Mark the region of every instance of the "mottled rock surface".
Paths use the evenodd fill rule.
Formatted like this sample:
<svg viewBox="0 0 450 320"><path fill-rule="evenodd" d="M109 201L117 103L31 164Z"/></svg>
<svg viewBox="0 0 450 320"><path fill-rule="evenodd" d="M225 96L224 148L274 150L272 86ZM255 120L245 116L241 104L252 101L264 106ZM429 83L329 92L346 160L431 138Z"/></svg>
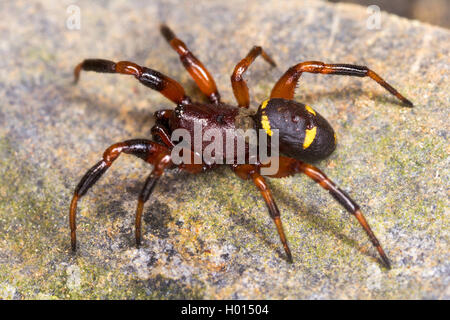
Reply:
<svg viewBox="0 0 450 320"><path fill-rule="evenodd" d="M217 1L185 2L160 0L145 5L140 1L76 1L81 13L81 30L67 29L69 1L32 3L28 1L0 2L0 185L0 298L28 299L105 298L156 299L188 298L281 299L450 298L449 213L449 67L450 31L382 13L380 30L369 30L366 26L368 15L365 7L310 1ZM295 99L308 103L328 119L338 134L338 148L328 159L316 163L360 204L393 263L393 270L386 272L361 227L324 190L303 176L269 181L282 215L295 263L287 264L274 227L260 194L250 182L238 180L227 167L200 175L168 173L158 185L145 210L142 249L134 248L133 219L138 194L151 166L131 156L122 156L79 204L79 252L70 254L68 209L73 189L86 170L99 160L105 148L115 142L137 137L149 137L153 111L174 106L165 98L126 76L84 73L78 86L72 85L72 69L84 58L93 57L133 61L156 69L182 82L193 98L203 99L176 56L158 32L158 24L165 19L213 73L225 102L234 101L229 80L233 68L255 43L263 46L279 64L272 70L261 60L256 61L247 74L254 109L267 97L274 83L288 67L303 60L365 64L375 70L415 103L415 109L404 108L373 81L357 78L304 74Z"/></svg>

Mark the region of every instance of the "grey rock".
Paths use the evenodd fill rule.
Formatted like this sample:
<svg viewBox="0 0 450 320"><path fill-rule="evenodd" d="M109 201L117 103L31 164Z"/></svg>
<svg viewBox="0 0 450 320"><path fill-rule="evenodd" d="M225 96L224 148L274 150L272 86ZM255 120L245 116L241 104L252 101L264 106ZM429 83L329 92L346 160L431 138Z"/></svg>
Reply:
<svg viewBox="0 0 450 320"><path fill-rule="evenodd" d="M316 1L196 1L160 1L148 3L137 1L76 1L81 13L81 30L67 29L69 2L1 2L0 35L0 237L0 297L10 299L125 298L129 299L226 298L243 299L449 299L449 155L448 131L450 31L382 13L380 30L369 30L366 25L368 14L365 7ZM158 70L180 81L194 99L204 99L158 30L159 21L166 21L213 73L224 101L234 102L229 79L234 66L254 44L262 45L279 64L274 70L258 59L246 74L254 109L267 97L273 84L289 66L307 60L368 65L415 103L415 109L405 108L372 81L365 79L304 74L295 98L312 106L328 119L337 132L338 148L329 158L316 164L358 202L393 263L393 270L385 271L362 229L324 190L303 176L269 181L280 208L295 263L287 264L275 229L258 191L247 181L241 181L226 167L200 175L167 173L146 206L141 250L134 247L133 219L138 193L151 167L130 156L122 156L89 193L80 201L78 219L79 250L75 255L70 252L68 209L74 188L86 170L99 160L104 150L112 143L138 137L149 137L153 111L174 107L168 100L126 76L83 73L78 86L72 86L73 67L85 57L132 61Z"/></svg>

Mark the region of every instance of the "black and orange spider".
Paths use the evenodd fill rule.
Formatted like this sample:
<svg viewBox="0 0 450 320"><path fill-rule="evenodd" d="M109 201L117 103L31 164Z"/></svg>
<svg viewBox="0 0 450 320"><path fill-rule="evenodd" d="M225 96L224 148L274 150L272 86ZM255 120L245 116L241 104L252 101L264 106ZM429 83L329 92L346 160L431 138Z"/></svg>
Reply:
<svg viewBox="0 0 450 320"><path fill-rule="evenodd" d="M160 110L155 113L155 124L152 128L153 141L142 139L129 140L111 145L103 154L103 158L86 173L76 187L70 207L71 246L76 251L76 212L78 200L88 191L122 153L134 155L153 165L153 169L146 181L138 199L135 222L135 231L136 243L139 247L141 240L141 220L144 204L149 198L157 182L166 169L177 168L192 173L198 173L217 167L218 163L189 163L173 164L171 152L175 145L171 138L174 130L183 128L193 135L195 122L202 122L204 130L212 128L218 129L224 140L230 139L236 140L236 136L227 137L224 131L249 128L265 130L269 139L275 129L279 131L279 149L285 156L278 157L279 166L277 172L267 176L275 178L287 177L299 173L304 173L325 189L350 213L354 215L366 232L379 253L385 266L390 269L390 262L356 203L351 199L347 193L339 188L320 170L301 160L318 160L326 157L334 151L336 144L335 134L332 128L324 118L310 107L293 100L296 85L303 72L364 77L370 77L409 107L414 105L368 67L346 64L327 64L317 61L302 62L291 67L276 83L269 98L262 103L256 113L249 112L249 92L243 75L259 54L274 67L275 63L260 46L253 47L245 58L237 64L231 77L231 83L238 107L222 103L214 80L208 71L186 46L166 25L161 25L161 33L179 55L181 61L200 89L209 99L210 103L193 102L185 93L183 88L179 83L157 71L126 61L114 62L101 59L86 59L74 69L76 83L81 70L108 73L118 73L132 75L144 85L163 94L167 98L176 104L175 110ZM261 192L268 207L269 213L275 224L289 262L293 262L280 217L280 213L261 171L267 165L258 160L254 163L238 163L235 156L233 163L226 162L241 179L251 179ZM243 151L247 160L248 144ZM202 149L207 146L203 142ZM226 158L226 150L222 156Z"/></svg>

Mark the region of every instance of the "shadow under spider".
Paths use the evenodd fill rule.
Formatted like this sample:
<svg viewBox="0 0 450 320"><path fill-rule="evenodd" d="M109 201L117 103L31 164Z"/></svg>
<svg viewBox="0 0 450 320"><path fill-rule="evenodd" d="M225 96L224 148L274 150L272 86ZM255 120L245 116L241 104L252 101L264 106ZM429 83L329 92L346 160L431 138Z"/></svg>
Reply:
<svg viewBox="0 0 450 320"><path fill-rule="evenodd" d="M223 214L228 213L234 225L231 227L238 226L243 227L250 232L256 237L260 239L265 245L275 252L278 258L285 260L284 252L280 250L278 242L273 240L271 228L268 232L258 228L258 224L256 219L242 214L230 214L230 211L225 209L223 203L219 203L221 206L221 211L214 214ZM173 175L163 177L157 187L154 194L156 197L150 200L144 212L143 219L147 227L143 227L143 232L150 232L158 237L162 235L162 230L158 230L154 228L154 224L148 222L155 214L154 200L158 202L159 197L163 194L174 191L173 185L175 181L180 180L189 183L188 180L192 179L192 175L184 172L177 172L174 170ZM129 188L127 188L128 192L135 194L135 198L137 198L143 184L137 181ZM219 167L206 174L217 174L222 175L227 174L234 174L229 170L225 169L225 167ZM179 197L183 198L190 192L185 189L179 190L180 192ZM222 198L217 198L212 194L211 200L218 200ZM245 181L242 181L242 189L245 190ZM174 217L171 216L166 219L173 221ZM201 186L207 188L210 186L208 184ZM258 201L259 192L254 202ZM246 194L242 194L243 198ZM166 213L170 215L170 211Z"/></svg>
<svg viewBox="0 0 450 320"><path fill-rule="evenodd" d="M124 117L120 115L121 104L112 102L112 99L104 98L95 100L97 96L84 95L81 93L74 95L73 91L67 90L63 94L67 96L66 100L75 103L85 104L88 111L90 113L102 116L106 115L111 119L121 121ZM132 101L121 103L131 109L125 114L137 122L136 131L143 131L150 136L150 131L154 123L153 113L158 110L166 108L167 104L161 104L161 106L156 108L155 105L149 102L149 110L140 110L134 107L134 103Z"/></svg>
<svg viewBox="0 0 450 320"><path fill-rule="evenodd" d="M294 212L307 220L318 229L342 241L345 245L355 248L361 253L376 261L380 261L373 253L365 249L359 242L340 232L338 226L327 219L314 214L313 211L317 211L314 206L306 208L304 204L295 205L300 199L276 187L268 180L275 198L277 202L287 204L290 208ZM164 177L158 185L157 196L149 204L144 212L143 219L147 227L142 228L144 232L150 232L159 237L167 238L168 230L167 222L174 220L167 207L166 213L169 217L160 217L161 212L155 213L154 201L159 202L159 197L165 193L174 191L172 186L176 180L181 180L185 181L192 179L191 174L175 171L169 176ZM280 248L278 241L274 241L276 234L274 228L262 229L258 227L257 219L243 214L230 214L230 210L223 209L215 214L228 214L235 226L242 226L263 242L265 246L274 251L279 259L286 260L284 253ZM127 191L131 196L127 196L128 200L135 197L136 200L143 184L133 178L132 182L127 183L126 187ZM119 200L112 200L109 206L111 212L119 209L122 219L125 214L122 208L122 202ZM219 167L209 174L228 174L232 172L222 167ZM156 223L149 222L149 219L158 217L164 225L158 225L164 230L155 229ZM252 182L238 180L240 183L240 189L245 191L246 183L250 186ZM105 209L105 205L101 205L96 208L97 215L103 214ZM258 192L255 199L255 204L259 201L263 201ZM258 210L262 213L269 214L264 206L264 210ZM180 191L185 194L186 189ZM284 220L285 225L290 222ZM209 188L208 184L203 187ZM243 198L246 195L242 193ZM133 234L128 235L133 237Z"/></svg>
<svg viewBox="0 0 450 320"><path fill-rule="evenodd" d="M313 210L301 210L301 215L313 224L319 229L332 235L343 241L348 246L356 247L358 251L371 258L378 261L376 257L360 245L353 239L337 231L337 226L328 220L315 215L308 214L304 212L310 212ZM368 92L359 88L357 89L343 89L324 92L301 94L297 100L316 101L326 98L331 99L339 99L358 98ZM72 89L63 93L68 96L69 100L86 103L87 106L96 106L88 109L90 112L101 113L106 113L109 115L118 115L120 108L109 101L105 102L93 101L92 97L79 94L74 97ZM138 129L143 129L148 126L149 132L153 121L153 112L168 106L161 105L159 108L155 108L151 111L131 109L128 113L132 118L139 122ZM260 230L255 227L255 220L247 218L243 215L239 216L235 215L231 215L231 219L241 225L243 221L245 227L258 237L263 240L266 245L271 248L276 244L272 241L268 241L266 235L262 235ZM401 105L401 103L382 93L378 93L373 95L370 99L378 103L383 104L387 103ZM290 195L286 195L284 192L278 191L273 192L279 195L275 198L283 199L288 203L292 210L300 211L291 204L299 200ZM184 86L189 87L190 91L194 91L194 97L198 95L197 89L190 82ZM279 257L285 257L278 247L274 250ZM173 176L166 184L174 180L180 178ZM150 206L146 211L145 215L148 215L151 208ZM219 170L213 170L217 173Z"/></svg>
<svg viewBox="0 0 450 320"><path fill-rule="evenodd" d="M314 211L318 213L318 210L314 210L315 206L305 209L304 203L298 206L293 203L297 203L299 199L288 193L284 192L286 190L278 190L280 189L272 186L272 190L274 194L274 197L278 199L288 205L293 212L305 219L312 224L318 229L342 241L346 245L350 247L356 248L359 252L379 263L383 262L373 253L365 249L365 246L362 246L359 242L340 232L338 226L330 221L330 220L319 216L318 214L314 214ZM317 190L318 193L322 190Z"/></svg>

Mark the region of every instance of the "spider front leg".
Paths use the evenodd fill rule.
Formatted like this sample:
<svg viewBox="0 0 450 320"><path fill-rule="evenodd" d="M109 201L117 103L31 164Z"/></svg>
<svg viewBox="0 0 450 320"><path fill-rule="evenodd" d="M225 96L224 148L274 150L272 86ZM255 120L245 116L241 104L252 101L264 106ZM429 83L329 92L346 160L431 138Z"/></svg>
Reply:
<svg viewBox="0 0 450 320"><path fill-rule="evenodd" d="M234 94L239 106L245 108L249 108L250 103L249 90L245 80L243 79L243 75L258 56L261 55L273 68L277 65L270 56L259 46L254 46L250 51L247 56L243 59L236 65L231 78L231 82Z"/></svg>
<svg viewBox="0 0 450 320"><path fill-rule="evenodd" d="M142 190L138 198L138 203L136 211L135 222L135 233L136 245L139 247L141 243L141 228L142 216L143 208L145 203L149 198L157 182L164 172L164 169L171 164L170 155L166 155L156 162L153 170L146 180Z"/></svg>
<svg viewBox="0 0 450 320"><path fill-rule="evenodd" d="M270 215L276 226L278 233L286 254L289 262L291 263L293 262L291 252L289 248L282 224L279 210L274 200L271 192L263 177L259 174L259 168L255 165L243 164L245 165L239 165L232 167L235 173L242 179L246 180L251 178L260 191L267 205Z"/></svg>
<svg viewBox="0 0 450 320"><path fill-rule="evenodd" d="M152 127L151 132L153 139L158 139L171 150L176 146L172 141L168 129L169 125L168 121L172 114L174 110L162 110L155 112L156 124Z"/></svg>
<svg viewBox="0 0 450 320"><path fill-rule="evenodd" d="M281 178L293 175L297 173L303 173L316 182L323 188L327 190L335 200L336 200L350 213L354 215L365 231L381 257L384 264L389 270L392 267L388 258L366 220L360 210L360 208L350 197L347 193L339 188L321 171L317 168L302 161L291 158L283 157L279 157L279 168L278 172L270 177ZM270 165L266 164L262 167Z"/></svg>
<svg viewBox="0 0 450 320"><path fill-rule="evenodd" d="M147 179L145 186L139 197L136 221L136 240L140 242L140 219L143 208L139 209L148 198L156 182L166 167L172 165L170 155L170 151L164 146L148 140L134 139L115 144L106 149L103 155L103 159L91 168L83 177L76 188L71 202L69 215L71 234L71 242L72 250L76 251L76 213L78 201L98 180L107 170L118 157L121 153L132 154L155 166L150 176L152 180Z"/></svg>
<svg viewBox="0 0 450 320"><path fill-rule="evenodd" d="M210 101L216 104L220 104L220 95L217 89L216 83L211 75L204 65L199 61L187 47L184 42L177 38L173 31L167 26L163 24L160 28L161 33L174 50L178 53L181 61L186 70L187 70L196 83L199 88L204 94L208 96Z"/></svg>
<svg viewBox="0 0 450 320"><path fill-rule="evenodd" d="M151 131L151 135L152 133L154 139L157 138L166 146L171 149L176 145L172 142L168 132L165 126L161 124L156 124L152 127Z"/></svg>
<svg viewBox="0 0 450 320"><path fill-rule="evenodd" d="M303 72L325 74L354 76L361 77L369 77L375 81L409 107L413 107L412 102L407 99L377 74L365 66L360 66L348 64L328 64L318 61L306 61L298 64L292 67L281 77L272 90L270 98L282 98L292 100L294 96L294 92L299 79Z"/></svg>
<svg viewBox="0 0 450 320"><path fill-rule="evenodd" d="M116 63L112 61L101 59L87 59L77 65L74 71L74 83L78 82L81 70L88 71L93 71L103 73L114 73L134 75L139 82L148 87L159 92L176 104L185 104L190 102L190 98L185 93L184 89L178 82L163 74L150 68L142 67L132 62L126 61L121 61Z"/></svg>

